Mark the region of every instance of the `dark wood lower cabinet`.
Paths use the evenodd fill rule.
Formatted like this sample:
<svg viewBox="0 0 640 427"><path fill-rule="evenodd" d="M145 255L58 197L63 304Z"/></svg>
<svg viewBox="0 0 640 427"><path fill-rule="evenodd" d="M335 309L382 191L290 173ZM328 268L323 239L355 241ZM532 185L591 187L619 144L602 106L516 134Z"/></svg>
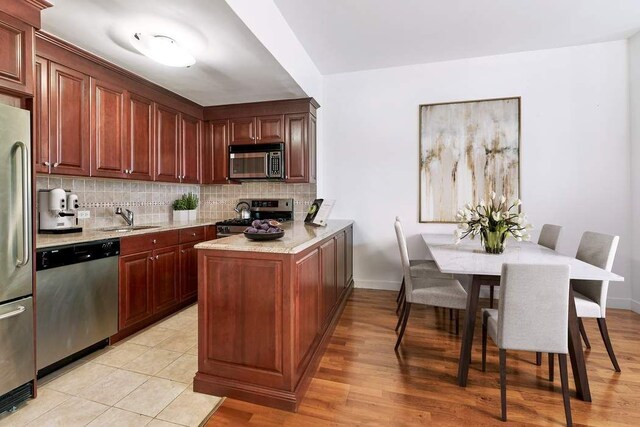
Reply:
<svg viewBox="0 0 640 427"><path fill-rule="evenodd" d="M215 226L203 226L121 238L121 254L119 262L119 332L110 339L113 343L197 301L197 280L198 276L197 251L194 246L201 241L215 239Z"/></svg>
<svg viewBox="0 0 640 427"><path fill-rule="evenodd" d="M298 254L292 254L204 249L198 251L198 335L198 371L194 380L194 391L231 397L291 411L296 411L314 373L352 287L352 279L344 285L346 292L338 288L339 278L346 278L348 238L345 230L352 230L351 225Z"/></svg>

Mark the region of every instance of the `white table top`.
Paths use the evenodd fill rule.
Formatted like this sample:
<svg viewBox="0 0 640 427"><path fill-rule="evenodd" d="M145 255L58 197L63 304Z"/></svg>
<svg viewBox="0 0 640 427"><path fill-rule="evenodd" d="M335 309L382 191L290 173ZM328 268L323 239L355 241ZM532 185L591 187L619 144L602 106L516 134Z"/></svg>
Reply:
<svg viewBox="0 0 640 427"><path fill-rule="evenodd" d="M488 254L483 250L479 237L474 240L468 238L461 241L458 245L454 244L454 238L452 234L422 234L423 239L439 269L444 273L472 275L481 275L500 276L502 263L553 264L569 264L571 269L570 275L571 279L592 280L624 281L623 277L605 270L531 242L519 242L508 238L504 254Z"/></svg>

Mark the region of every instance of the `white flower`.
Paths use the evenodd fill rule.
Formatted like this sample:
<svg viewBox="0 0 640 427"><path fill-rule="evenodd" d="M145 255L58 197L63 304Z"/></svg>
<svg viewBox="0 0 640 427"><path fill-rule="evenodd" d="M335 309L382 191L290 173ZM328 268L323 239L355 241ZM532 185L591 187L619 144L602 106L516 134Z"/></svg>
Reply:
<svg viewBox="0 0 640 427"><path fill-rule="evenodd" d="M512 232L515 237L519 237L522 236L522 232L519 230L513 230L513 232Z"/></svg>
<svg viewBox="0 0 640 427"><path fill-rule="evenodd" d="M479 206L483 207L485 206L485 202L484 199L482 199L479 204Z"/></svg>
<svg viewBox="0 0 640 427"><path fill-rule="evenodd" d="M527 241L529 241L531 237L529 234L525 234L522 236L522 240Z"/></svg>
<svg viewBox="0 0 640 427"><path fill-rule="evenodd" d="M500 203L502 204L506 202L506 198L503 194L500 199Z"/></svg>
<svg viewBox="0 0 640 427"><path fill-rule="evenodd" d="M501 217L501 213L497 211L492 213L492 218L496 221L500 221Z"/></svg>
<svg viewBox="0 0 640 427"><path fill-rule="evenodd" d="M467 203L465 206L465 207L468 211L472 211L473 209L473 207L471 203Z"/></svg>
<svg viewBox="0 0 640 427"><path fill-rule="evenodd" d="M496 194L493 190L490 194L490 198L493 200L494 198L495 200Z"/></svg>
<svg viewBox="0 0 640 427"><path fill-rule="evenodd" d="M522 242L522 238L520 237L516 237L516 241L520 242L521 240Z"/></svg>
<svg viewBox="0 0 640 427"><path fill-rule="evenodd" d="M467 223L462 223L460 227L461 229L465 231L469 229L469 224Z"/></svg>
<svg viewBox="0 0 640 427"><path fill-rule="evenodd" d="M486 218L482 218L482 220L480 220L481 225L485 227L489 225L489 221L488 218L484 217Z"/></svg>
<svg viewBox="0 0 640 427"><path fill-rule="evenodd" d="M522 202L518 197L514 203L514 204L516 207L521 205L522 203Z"/></svg>

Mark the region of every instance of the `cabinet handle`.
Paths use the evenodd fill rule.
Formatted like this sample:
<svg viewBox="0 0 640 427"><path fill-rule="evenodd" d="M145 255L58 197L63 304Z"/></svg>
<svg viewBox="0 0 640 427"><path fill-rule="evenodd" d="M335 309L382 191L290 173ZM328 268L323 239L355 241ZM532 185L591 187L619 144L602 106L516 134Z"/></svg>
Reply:
<svg viewBox="0 0 640 427"><path fill-rule="evenodd" d="M57 163L56 161L53 165L54 168L58 167L59 165L58 161Z"/></svg>
<svg viewBox="0 0 640 427"><path fill-rule="evenodd" d="M51 163L47 161L46 160L43 164L43 165L48 167L51 166Z"/></svg>
<svg viewBox="0 0 640 427"><path fill-rule="evenodd" d="M149 260L153 261L155 259L153 257L149 257Z"/></svg>
<svg viewBox="0 0 640 427"><path fill-rule="evenodd" d="M195 231L193 234L192 232L192 236L195 237L196 235Z"/></svg>
<svg viewBox="0 0 640 427"><path fill-rule="evenodd" d="M153 239L152 242L154 244L158 243L157 242L156 239Z"/></svg>
<svg viewBox="0 0 640 427"><path fill-rule="evenodd" d="M184 254L187 252L185 250L181 250L181 253Z"/></svg>
<svg viewBox="0 0 640 427"><path fill-rule="evenodd" d="M158 260L159 258L158 254L157 256L156 254L155 259Z"/></svg>

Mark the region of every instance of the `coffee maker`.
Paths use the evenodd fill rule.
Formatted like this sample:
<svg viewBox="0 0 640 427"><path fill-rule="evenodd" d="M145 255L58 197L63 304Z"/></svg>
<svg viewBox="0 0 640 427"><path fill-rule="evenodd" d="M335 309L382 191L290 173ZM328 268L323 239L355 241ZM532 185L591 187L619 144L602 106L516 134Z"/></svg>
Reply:
<svg viewBox="0 0 640 427"><path fill-rule="evenodd" d="M38 232L42 234L58 234L80 232L82 231L82 227L77 226L76 212L79 207L78 196L70 191L58 188L47 190L40 190L38 193L38 206L39 228Z"/></svg>

